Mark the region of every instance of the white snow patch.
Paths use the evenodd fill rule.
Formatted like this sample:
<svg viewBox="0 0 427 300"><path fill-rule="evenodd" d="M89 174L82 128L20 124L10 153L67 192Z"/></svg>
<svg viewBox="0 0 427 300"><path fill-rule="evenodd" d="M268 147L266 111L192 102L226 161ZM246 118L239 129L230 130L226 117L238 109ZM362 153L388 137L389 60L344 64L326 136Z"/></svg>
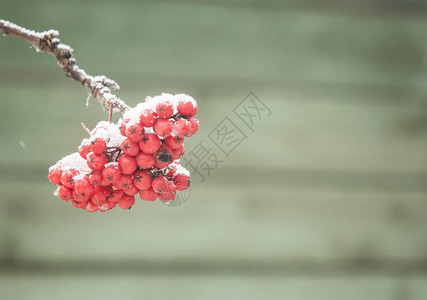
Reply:
<svg viewBox="0 0 427 300"><path fill-rule="evenodd" d="M87 165L86 160L82 158L78 152L76 152L64 157L60 160L54 165L49 168L49 171L54 168L58 167L63 171L69 170L70 169L74 169L80 172L89 172L91 171Z"/></svg>
<svg viewBox="0 0 427 300"><path fill-rule="evenodd" d="M92 141L93 141L97 138L101 138L107 142L107 147L119 147L120 145L126 138L120 134L120 130L118 125L113 123L110 123L106 121L100 121L96 126L91 132L92 136L88 139L90 143Z"/></svg>
<svg viewBox="0 0 427 300"><path fill-rule="evenodd" d="M124 113L122 118L119 122L120 125L123 120L129 119L128 125L130 126L139 123L141 114L146 110L156 111L157 104L163 102L167 101L172 104L174 110L173 114L177 114L177 107L180 101L188 101L192 102L193 106L196 107L197 103L191 96L184 94L178 94L174 95L167 93L163 93L157 96L151 97L149 96L145 98L145 102L139 103L136 107L132 108Z"/></svg>

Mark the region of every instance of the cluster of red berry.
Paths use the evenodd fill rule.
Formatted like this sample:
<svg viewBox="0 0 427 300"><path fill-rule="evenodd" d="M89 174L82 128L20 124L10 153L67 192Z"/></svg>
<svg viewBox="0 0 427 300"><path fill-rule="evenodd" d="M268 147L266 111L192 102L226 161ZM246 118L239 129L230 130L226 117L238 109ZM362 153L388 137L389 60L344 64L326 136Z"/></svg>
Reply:
<svg viewBox="0 0 427 300"><path fill-rule="evenodd" d="M63 158L50 168L48 177L50 181L58 187L55 193L64 201L70 201L76 207L91 212L99 211L103 212L113 208L117 205L124 209L130 208L135 202L135 195L139 193L142 200L153 201L158 198L164 201L170 201L174 199L177 191L182 191L188 188L190 183L189 172L178 163L185 152L184 145L184 137L188 137L196 133L198 129L198 122L194 117L197 111L197 102L189 96L182 94L176 95L164 94L152 98L147 98L145 102L139 104L134 108L124 113L123 118L116 124L101 121L91 132L90 138L83 140L78 152Z"/></svg>

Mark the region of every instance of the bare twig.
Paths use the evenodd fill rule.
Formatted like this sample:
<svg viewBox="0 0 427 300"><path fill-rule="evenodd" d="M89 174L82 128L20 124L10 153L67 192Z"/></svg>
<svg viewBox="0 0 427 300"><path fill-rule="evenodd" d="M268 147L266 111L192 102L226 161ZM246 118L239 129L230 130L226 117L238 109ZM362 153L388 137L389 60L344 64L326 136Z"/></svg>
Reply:
<svg viewBox="0 0 427 300"><path fill-rule="evenodd" d="M119 85L114 81L104 76L93 76L89 75L82 69L78 67L75 60L72 56L73 49L67 45L60 43L60 41L57 37L59 36L59 32L55 30L50 30L42 32L37 32L30 30L24 28L5 20L0 19L0 28L4 36L11 34L27 41L38 51L42 51L50 54L54 56L59 64L63 69L66 75L85 86L89 88L93 96L103 104L105 110L109 110L112 105L114 110L124 112L130 108L125 103L125 102L112 93L110 89L119 89Z"/></svg>
<svg viewBox="0 0 427 300"><path fill-rule="evenodd" d="M82 128L89 134L90 137L92 135L90 131L82 121L81 124Z"/></svg>

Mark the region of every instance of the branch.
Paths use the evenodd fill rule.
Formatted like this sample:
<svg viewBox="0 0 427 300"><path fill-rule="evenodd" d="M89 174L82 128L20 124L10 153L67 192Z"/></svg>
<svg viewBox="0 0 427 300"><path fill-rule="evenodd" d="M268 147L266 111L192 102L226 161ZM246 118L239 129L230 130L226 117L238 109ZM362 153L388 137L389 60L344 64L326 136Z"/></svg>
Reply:
<svg viewBox="0 0 427 300"><path fill-rule="evenodd" d="M37 32L30 30L24 28L5 20L0 19L0 28L4 36L11 34L27 41L35 48L37 52L42 51L52 55L55 57L58 63L63 69L66 75L85 86L89 88L93 96L103 105L105 110L109 110L112 106L114 110L124 112L130 108L126 103L112 93L110 89L119 89L119 85L114 81L104 76L92 76L87 74L84 70L77 66L76 61L72 56L73 49L67 45L60 43L60 41L57 37L59 36L59 32L55 30L50 30L42 32Z"/></svg>

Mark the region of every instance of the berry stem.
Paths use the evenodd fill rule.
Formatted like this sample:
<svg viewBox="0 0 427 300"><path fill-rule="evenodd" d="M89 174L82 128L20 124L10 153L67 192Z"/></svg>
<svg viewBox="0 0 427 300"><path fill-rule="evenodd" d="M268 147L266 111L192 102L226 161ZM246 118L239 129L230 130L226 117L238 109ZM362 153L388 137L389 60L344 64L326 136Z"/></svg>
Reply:
<svg viewBox="0 0 427 300"><path fill-rule="evenodd" d="M113 103L110 103L109 116L109 122L111 125L112 120L113 108Z"/></svg>

